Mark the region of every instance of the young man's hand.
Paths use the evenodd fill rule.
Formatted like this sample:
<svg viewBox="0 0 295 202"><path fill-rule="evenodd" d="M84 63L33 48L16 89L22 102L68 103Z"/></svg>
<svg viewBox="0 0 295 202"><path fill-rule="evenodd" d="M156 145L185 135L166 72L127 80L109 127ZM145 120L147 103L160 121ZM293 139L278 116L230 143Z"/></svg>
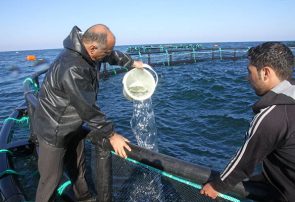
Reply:
<svg viewBox="0 0 295 202"><path fill-rule="evenodd" d="M212 187L210 183L208 183L204 185L200 192L200 193L209 197L213 199L216 199L217 195L218 197L218 192Z"/></svg>

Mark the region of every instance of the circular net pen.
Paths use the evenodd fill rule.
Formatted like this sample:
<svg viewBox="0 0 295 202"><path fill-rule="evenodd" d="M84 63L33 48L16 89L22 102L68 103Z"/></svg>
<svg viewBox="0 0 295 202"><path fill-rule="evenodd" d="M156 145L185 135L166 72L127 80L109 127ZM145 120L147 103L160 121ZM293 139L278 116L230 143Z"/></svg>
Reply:
<svg viewBox="0 0 295 202"><path fill-rule="evenodd" d="M127 49L127 53L137 60L141 60L146 63L152 66L170 66L184 64L190 64L204 61L215 60L238 60L247 58L247 52L252 47L239 47L241 48L222 47L215 45L211 48L203 47L199 44L180 44L176 45L158 45L136 46L132 46ZM290 48L294 54L295 51L295 47L291 46Z"/></svg>

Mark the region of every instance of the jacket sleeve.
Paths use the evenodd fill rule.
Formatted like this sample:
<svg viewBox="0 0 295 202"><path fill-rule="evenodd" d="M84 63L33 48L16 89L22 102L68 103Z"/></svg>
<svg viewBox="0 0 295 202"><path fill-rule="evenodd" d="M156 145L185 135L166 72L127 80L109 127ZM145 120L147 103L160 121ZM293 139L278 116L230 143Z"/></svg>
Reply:
<svg viewBox="0 0 295 202"><path fill-rule="evenodd" d="M249 178L258 163L262 162L276 147L279 143L285 133L287 129L287 125L285 119L281 113L273 112L275 106L267 108L255 116L251 123L248 132L247 130L245 141L242 147L238 150L236 154L231 160L222 173L210 182L214 189L220 192L225 192L227 191L238 183L247 178Z"/></svg>
<svg viewBox="0 0 295 202"><path fill-rule="evenodd" d="M111 121L107 120L105 114L102 113L96 104L96 93L93 82L90 75L92 73L88 72L79 72L88 70L83 69L82 70L75 67L71 68L65 72L64 77L62 82L65 92L69 97L69 101L71 105L75 108L81 119L87 123L91 129L93 134L97 135L101 137L108 137L112 134L113 130L113 125ZM94 142L93 138L97 137L90 137ZM82 76L80 75L88 75L90 76Z"/></svg>
<svg viewBox="0 0 295 202"><path fill-rule="evenodd" d="M107 57L103 59L105 60L102 62L106 62L110 64L111 65L117 65L130 68L132 67L134 61L129 55L116 50L113 50L111 54Z"/></svg>

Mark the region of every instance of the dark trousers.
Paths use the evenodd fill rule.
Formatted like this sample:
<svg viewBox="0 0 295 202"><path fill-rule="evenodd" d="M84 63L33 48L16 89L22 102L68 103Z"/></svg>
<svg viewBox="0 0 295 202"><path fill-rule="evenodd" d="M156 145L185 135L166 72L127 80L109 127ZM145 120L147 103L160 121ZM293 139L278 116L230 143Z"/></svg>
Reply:
<svg viewBox="0 0 295 202"><path fill-rule="evenodd" d="M263 189L267 189L267 193L262 193L263 197L264 198L258 201L273 202L285 202L287 201L279 191L279 190L274 187L274 186L270 184L263 174L258 174L253 176L247 181L243 182L244 186L246 187L248 183L251 186L256 185L257 187L261 186L265 188ZM256 194L260 194L258 191Z"/></svg>
<svg viewBox="0 0 295 202"><path fill-rule="evenodd" d="M65 168L70 179L72 183L74 192L77 200L83 199L91 197L85 177L85 167L84 144L83 137L80 135L71 134L72 137L74 137L65 148L57 148L47 144L40 138L38 138L39 142L39 151L38 168L40 175L40 177L36 195L36 202L41 202L54 201L55 195L55 190L57 189Z"/></svg>

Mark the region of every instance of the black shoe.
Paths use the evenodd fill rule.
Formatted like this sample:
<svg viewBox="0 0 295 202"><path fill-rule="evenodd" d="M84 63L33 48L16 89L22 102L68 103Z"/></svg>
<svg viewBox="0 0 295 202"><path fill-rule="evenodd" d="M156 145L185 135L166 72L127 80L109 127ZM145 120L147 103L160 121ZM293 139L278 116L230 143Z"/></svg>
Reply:
<svg viewBox="0 0 295 202"><path fill-rule="evenodd" d="M78 200L78 202L96 202L96 196L93 196L87 199Z"/></svg>

